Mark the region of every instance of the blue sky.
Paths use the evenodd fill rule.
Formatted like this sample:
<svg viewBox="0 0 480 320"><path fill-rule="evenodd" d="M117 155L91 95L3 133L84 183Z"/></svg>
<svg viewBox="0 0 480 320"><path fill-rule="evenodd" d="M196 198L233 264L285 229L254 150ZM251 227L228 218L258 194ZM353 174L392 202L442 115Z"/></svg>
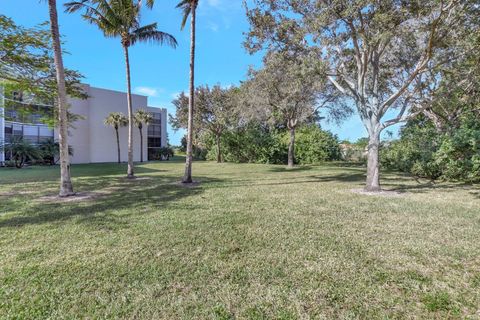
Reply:
<svg viewBox="0 0 480 320"><path fill-rule="evenodd" d="M248 30L248 24L240 0L201 0L197 18L196 85L205 84L213 85L218 83L224 86L235 84L244 79L249 65L261 66L261 55L250 56L243 47L244 33ZM157 22L160 30L174 35L179 43L178 49L155 45L139 44L130 50L132 85L135 93L143 94L149 96L149 105L168 108L169 113L174 113L174 108L171 102L174 96L180 92L188 89L189 64L189 29L180 30L181 13L175 8L176 0L158 0L153 10L144 10L142 17L142 24ZM98 29L82 20L79 14L64 14L61 6L65 1L58 0L60 29L65 43L64 48L69 54L64 57L66 67L80 71L85 77L84 82L97 87L126 91L126 85L123 53L118 39L106 39ZM33 26L48 20L48 9L46 1L32 0L0 0L0 12L14 19L16 23L26 26ZM332 131L342 139L354 140L365 135L363 127L356 114L339 126L323 123L322 126ZM178 144L184 132L175 132L169 127L168 131L170 143Z"/></svg>

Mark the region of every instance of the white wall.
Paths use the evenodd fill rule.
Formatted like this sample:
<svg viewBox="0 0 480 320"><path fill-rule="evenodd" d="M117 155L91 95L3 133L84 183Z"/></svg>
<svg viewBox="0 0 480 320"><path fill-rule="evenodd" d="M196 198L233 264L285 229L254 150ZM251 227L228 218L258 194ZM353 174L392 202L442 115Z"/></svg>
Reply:
<svg viewBox="0 0 480 320"><path fill-rule="evenodd" d="M127 93L86 86L86 92L90 97L86 100L82 100L74 99L70 100L71 112L84 116L85 120L79 120L73 124L76 129L70 129L69 144L74 148L74 155L72 158L72 163L80 163L117 162L117 147L116 142L115 131L112 127L104 125L104 119L112 112L121 112L127 116ZM124 127L119 129L121 156L121 161L125 163L128 159L128 128ZM133 151L134 161L140 161L140 136L138 128L134 126L133 133ZM147 108L147 96L132 95L132 104L134 112L140 108ZM147 159L147 131L144 127L144 159Z"/></svg>

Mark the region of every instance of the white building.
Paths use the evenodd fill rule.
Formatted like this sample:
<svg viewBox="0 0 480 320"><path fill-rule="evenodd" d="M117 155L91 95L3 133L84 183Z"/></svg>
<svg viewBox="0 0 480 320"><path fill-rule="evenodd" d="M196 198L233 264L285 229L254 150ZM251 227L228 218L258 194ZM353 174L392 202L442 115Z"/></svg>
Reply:
<svg viewBox="0 0 480 320"><path fill-rule="evenodd" d="M88 163L117 162L117 146L115 132L113 128L104 124L104 119L112 112L121 112L127 116L127 97L126 93L89 86L85 84L85 93L90 97L84 100L78 99L69 99L70 112L83 118L73 123L73 128L69 128L68 142L74 151L70 161L75 164ZM158 149L167 145L167 133L166 129L167 113L166 109L152 107L148 106L147 96L133 94L132 98L133 112L142 108L153 114L154 121L143 129L143 150L140 151L140 135L138 127L134 127L133 136L134 161L140 161L140 152L143 153L144 160L151 160ZM38 105L39 114L31 113L26 116L22 115L14 108L6 109L4 117L0 113L0 140L6 143L14 137L20 136L34 144L39 143L44 140L58 137L57 132L39 121L40 109L43 113L51 107ZM127 162L128 130L126 126L119 129L121 156L121 162ZM0 151L0 163L9 158L8 154Z"/></svg>

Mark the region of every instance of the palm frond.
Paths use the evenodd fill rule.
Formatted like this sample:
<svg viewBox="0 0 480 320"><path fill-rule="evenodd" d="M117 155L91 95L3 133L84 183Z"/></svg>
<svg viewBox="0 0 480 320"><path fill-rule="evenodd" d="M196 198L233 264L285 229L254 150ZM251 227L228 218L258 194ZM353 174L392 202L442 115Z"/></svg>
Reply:
<svg viewBox="0 0 480 320"><path fill-rule="evenodd" d="M181 24L181 30L183 30L190 15L194 6L196 7L198 3L198 0L182 0L177 4L176 8L181 9L183 12L183 16Z"/></svg>
<svg viewBox="0 0 480 320"><path fill-rule="evenodd" d="M174 48L176 48L178 44L174 36L170 34L157 30L157 25L158 24L155 23L145 26L133 31L130 35L130 39L132 45L138 42L156 42L162 44L166 44Z"/></svg>

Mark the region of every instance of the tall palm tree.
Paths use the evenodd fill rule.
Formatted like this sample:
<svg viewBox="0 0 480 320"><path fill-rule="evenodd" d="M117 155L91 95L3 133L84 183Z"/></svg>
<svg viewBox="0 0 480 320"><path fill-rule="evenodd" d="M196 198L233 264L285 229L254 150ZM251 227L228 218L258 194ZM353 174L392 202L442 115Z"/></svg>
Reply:
<svg viewBox="0 0 480 320"><path fill-rule="evenodd" d="M196 33L195 29L196 25L196 11L199 0L181 0L176 7L183 11L183 17L181 25L181 29L183 30L186 24L188 17L191 16L191 32L190 55L190 60L189 103L187 135L186 163L184 176L182 180L183 183L192 183L192 163L193 159L192 152L193 126L194 104L194 81L195 47L195 39Z"/></svg>
<svg viewBox="0 0 480 320"><path fill-rule="evenodd" d="M117 146L117 151L118 163L121 163L120 140L119 142L119 129L120 127L124 127L128 125L128 119L120 112L111 112L104 120L104 124L107 125L111 126L115 129Z"/></svg>
<svg viewBox="0 0 480 320"><path fill-rule="evenodd" d="M155 23L143 26L140 25L140 10L142 6L142 1L136 0L82 0L70 2L65 4L67 12L72 13L80 10L84 10L83 18L88 22L97 26L103 32L106 37L111 37L120 38L124 53L126 68L127 92L128 118L128 161L127 178L134 178L133 151L133 127L134 123L132 105L129 53L129 47L139 42L155 42L169 45L173 47L177 47L177 41L172 35L157 30L157 24ZM153 5L153 0L149 0L146 5L150 6Z"/></svg>
<svg viewBox="0 0 480 320"><path fill-rule="evenodd" d="M58 23L58 17L57 13L56 0L48 0L50 21L50 25L54 54L54 59L56 71L58 106L59 134L60 158L60 186L59 197L66 197L74 195L73 186L71 180L68 141L67 98L65 79L65 72L64 68Z"/></svg>
<svg viewBox="0 0 480 320"><path fill-rule="evenodd" d="M143 109L140 109L135 112L134 117L134 121L138 128L140 133L140 146L141 146L140 150L140 154L141 162L143 162L144 161L143 156L143 125L147 126L153 121L153 117L151 113Z"/></svg>

